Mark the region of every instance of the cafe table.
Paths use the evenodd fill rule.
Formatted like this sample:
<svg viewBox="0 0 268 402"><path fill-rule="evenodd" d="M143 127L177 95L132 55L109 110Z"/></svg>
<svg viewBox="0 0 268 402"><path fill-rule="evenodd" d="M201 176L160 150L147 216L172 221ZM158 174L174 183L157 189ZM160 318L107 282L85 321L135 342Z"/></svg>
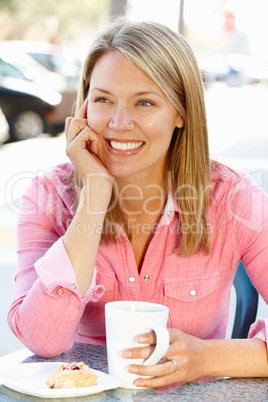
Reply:
<svg viewBox="0 0 268 402"><path fill-rule="evenodd" d="M0 383L0 402L20 401L25 402L31 402L43 400L59 402L61 401L70 402L75 401L79 402L88 401L109 401L113 402L126 401L146 401L185 401L189 402L202 401L268 401L268 378L235 378L215 379L211 381L183 384L185 385L155 389L135 390L119 388L112 389L95 394L83 396L66 398L57 398L47 399L29 395L11 390ZM75 343L72 349L60 355L50 359L46 359L33 354L26 348L7 355L0 358L0 369L18 364L45 362L64 362L83 361L92 368L107 373L107 359L106 348L102 346L91 345L79 343Z"/></svg>

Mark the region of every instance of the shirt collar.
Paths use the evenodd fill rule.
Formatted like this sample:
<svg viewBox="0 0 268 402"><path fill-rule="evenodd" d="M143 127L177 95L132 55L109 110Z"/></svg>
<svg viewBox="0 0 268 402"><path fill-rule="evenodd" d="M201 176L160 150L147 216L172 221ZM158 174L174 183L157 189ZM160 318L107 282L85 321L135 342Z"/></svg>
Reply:
<svg viewBox="0 0 268 402"><path fill-rule="evenodd" d="M176 211L177 213L178 211L178 206L176 201L175 201L171 191L168 192L167 202L165 207L163 216L160 222L160 225L166 224L168 226L173 219Z"/></svg>

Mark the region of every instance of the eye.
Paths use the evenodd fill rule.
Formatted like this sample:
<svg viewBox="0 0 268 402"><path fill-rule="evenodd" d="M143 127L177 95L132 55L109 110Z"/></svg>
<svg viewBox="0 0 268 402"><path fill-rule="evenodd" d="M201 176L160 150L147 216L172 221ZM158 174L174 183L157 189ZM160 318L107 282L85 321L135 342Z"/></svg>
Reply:
<svg viewBox="0 0 268 402"><path fill-rule="evenodd" d="M109 101L109 100L103 97L99 97L95 99L95 102L104 103L108 103Z"/></svg>
<svg viewBox="0 0 268 402"><path fill-rule="evenodd" d="M148 101L144 100L142 100L138 102L138 105L141 106L146 106L144 107L152 106L152 103Z"/></svg>

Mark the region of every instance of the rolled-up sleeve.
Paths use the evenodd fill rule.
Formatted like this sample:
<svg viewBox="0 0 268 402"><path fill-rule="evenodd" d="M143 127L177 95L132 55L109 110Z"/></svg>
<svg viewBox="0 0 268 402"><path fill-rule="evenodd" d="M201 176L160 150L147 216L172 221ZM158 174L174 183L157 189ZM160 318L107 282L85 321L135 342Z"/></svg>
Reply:
<svg viewBox="0 0 268 402"><path fill-rule="evenodd" d="M62 238L59 238L52 246L46 253L46 254L37 261L34 266L46 292L51 295L55 294L55 289L57 289L57 294L60 296L63 290L68 290L76 295L79 300L80 298L80 293L76 283L76 277L71 263L64 246ZM98 301L104 292L104 287L101 285L96 285L96 268L95 270L91 284L85 296L81 301L82 306L91 301Z"/></svg>

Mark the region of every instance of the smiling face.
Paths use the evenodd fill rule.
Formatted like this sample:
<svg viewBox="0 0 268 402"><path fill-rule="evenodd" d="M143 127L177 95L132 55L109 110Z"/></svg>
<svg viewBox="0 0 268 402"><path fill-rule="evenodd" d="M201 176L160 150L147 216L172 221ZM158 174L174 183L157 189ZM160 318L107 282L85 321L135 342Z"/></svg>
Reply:
<svg viewBox="0 0 268 402"><path fill-rule="evenodd" d="M90 82L88 110L88 124L100 137L98 148L98 156L112 175L117 178L133 178L137 180L148 177L152 180L159 181L163 176L165 160L174 129L183 126L183 119L175 108L156 84L131 62L117 51L112 51L102 56L97 62L93 70Z"/></svg>

